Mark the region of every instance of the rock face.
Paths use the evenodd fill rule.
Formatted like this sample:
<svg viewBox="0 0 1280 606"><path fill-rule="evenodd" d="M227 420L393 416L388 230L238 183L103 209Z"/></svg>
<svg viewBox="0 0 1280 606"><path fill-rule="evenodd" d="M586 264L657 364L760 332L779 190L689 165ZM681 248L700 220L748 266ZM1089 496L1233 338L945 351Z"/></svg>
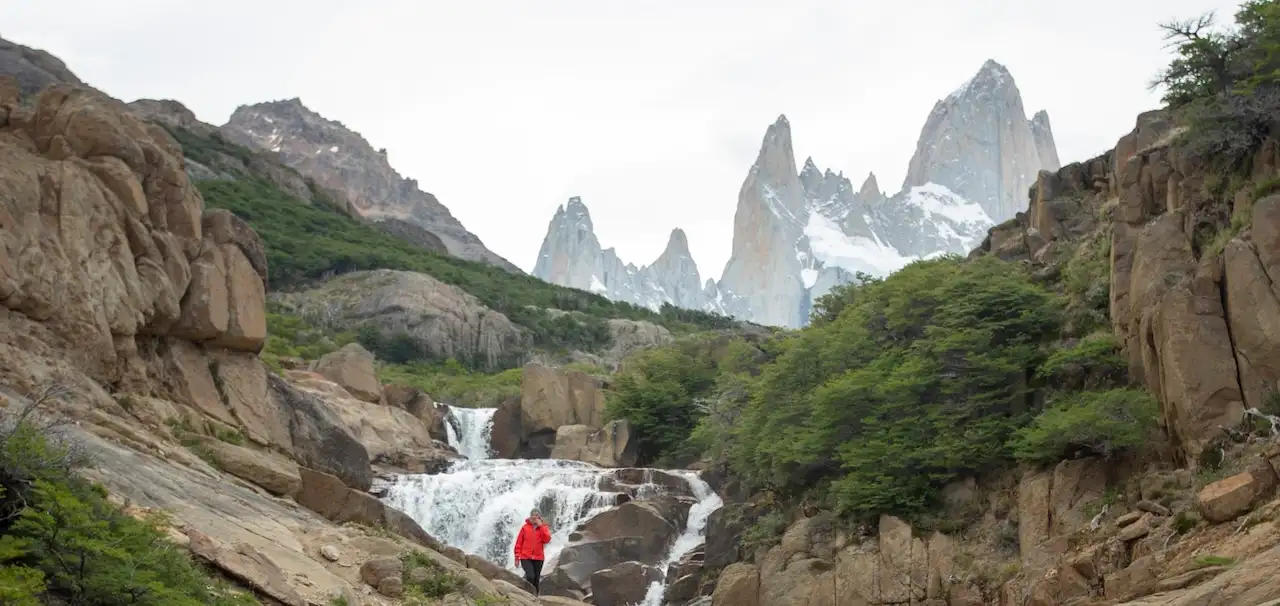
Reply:
<svg viewBox="0 0 1280 606"><path fill-rule="evenodd" d="M547 451L541 457L549 456L551 447L555 443L558 430L563 426L579 425L594 429L602 428L605 423L605 398L598 379L581 372L550 368L537 364L529 364L523 370L520 403L520 434L526 449L536 452Z"/></svg>
<svg viewBox="0 0 1280 606"><path fill-rule="evenodd" d="M1026 193L1040 170L1056 171L1059 167L1047 114L1041 111L1030 122L1026 116L1017 87L1007 68L993 61L987 61L973 79L944 99L937 102L923 128L903 185L904 189L928 183L936 183L981 206L990 218L997 223L1011 218L1026 207Z"/></svg>
<svg viewBox="0 0 1280 606"><path fill-rule="evenodd" d="M837 286L854 281L858 272L883 277L912 261L945 253L966 254L983 239L997 217L1006 218L1025 205L1025 193L1042 167L1057 168L1057 154L1046 112L1027 120L1016 86L1004 67L989 61L970 82L937 105L925 126L903 190L891 197L882 192L873 173L856 189L844 174L822 169L810 158L797 170L789 123L783 115L767 130L757 158L741 188L734 220L733 253L718 282L709 278L702 286L682 231L674 231L665 252L653 265L638 268L619 260L612 249L601 249L585 207L577 197L559 209L551 222L534 273L539 278L655 309L664 304L725 314L766 325L797 327L806 324L813 302Z"/></svg>
<svg viewBox="0 0 1280 606"><path fill-rule="evenodd" d="M1217 200L1206 192L1206 174L1170 144L1177 132L1171 119L1162 111L1139 115L1134 130L1120 139L1113 150L1089 161L1068 165L1055 172L1041 172L1033 189L1028 210L994 229L975 253L1029 262L1045 274L1060 271L1070 249L1090 239L1109 249L1106 309L1114 333L1123 341L1131 376L1140 379L1160 401L1164 427L1182 458L1189 462L1240 423L1247 408L1264 409L1280 378L1280 367L1273 361L1280 332L1280 295L1270 276L1280 275L1280 255L1275 254L1277 226L1280 222L1280 196L1258 196L1247 186L1232 200ZM1275 173L1277 143L1268 139L1253 160L1256 180ZM1206 230L1235 211L1239 231L1219 235L1226 243L1216 251L1209 244Z"/></svg>
<svg viewBox="0 0 1280 606"><path fill-rule="evenodd" d="M126 386L148 383L147 374L165 363L164 358L179 364L185 345L165 351L140 347L146 336L173 336L185 342L256 353L265 338L265 259L258 236L233 217L213 213L203 216L203 200L186 179L180 149L161 128L136 120L118 101L91 90L63 85L48 87L31 108L18 107L14 80L0 81L0 189L8 193L0 204L0 304L37 322L57 336L56 344L90 376L102 382ZM41 218L51 214L67 219L53 222Z"/></svg>
<svg viewBox="0 0 1280 606"><path fill-rule="evenodd" d="M35 94L49 84L58 83L82 85L81 80L73 74L61 60L45 51L31 48L0 38L0 76L9 76L15 79L19 89L23 95Z"/></svg>
<svg viewBox="0 0 1280 606"><path fill-rule="evenodd" d="M316 372L331 380L343 388L353 396L364 401L376 403L381 400L382 388L377 378L374 367L374 356L357 343L351 343L320 358L316 364Z"/></svg>
<svg viewBox="0 0 1280 606"><path fill-rule="evenodd" d="M636 444L632 439L630 427L626 420L608 422L603 428L596 429L586 425L565 425L557 428L554 446L550 455L551 459L573 460L591 463L603 467L632 467L637 463Z"/></svg>
<svg viewBox="0 0 1280 606"><path fill-rule="evenodd" d="M397 219L419 226L439 238L450 254L465 259L491 264L515 273L522 273L517 267L486 248L479 238L470 232L432 195L421 190L415 180L402 177L390 164L385 150L375 150L359 135L337 122L326 119L305 107L298 98L238 107L222 130L231 139L246 146L278 153L282 162L327 188L340 193L360 215L372 219Z"/></svg>
<svg viewBox="0 0 1280 606"><path fill-rule="evenodd" d="M623 604L631 601L602 601L600 596L619 594L629 596L638 591L642 599L650 581L661 579L661 572L651 568L658 564L685 524L691 502L687 499L669 496L653 499L630 501L587 520L572 533L570 540L546 574L551 586L549 593L556 595L575 596L593 592L597 604ZM634 572L629 583L619 574L619 568ZM601 575L601 571L614 568L614 573ZM598 589L594 583L598 581L605 582ZM641 577L647 580L637 587Z"/></svg>
<svg viewBox="0 0 1280 606"><path fill-rule="evenodd" d="M337 325L353 329L366 323L374 325L385 335L405 334L423 351L434 357L468 359L496 368L511 357L519 355L527 341L527 334L501 313L488 308L470 294L421 273L386 270L348 273L334 278L311 290L279 296L280 300L305 315L324 318Z"/></svg>

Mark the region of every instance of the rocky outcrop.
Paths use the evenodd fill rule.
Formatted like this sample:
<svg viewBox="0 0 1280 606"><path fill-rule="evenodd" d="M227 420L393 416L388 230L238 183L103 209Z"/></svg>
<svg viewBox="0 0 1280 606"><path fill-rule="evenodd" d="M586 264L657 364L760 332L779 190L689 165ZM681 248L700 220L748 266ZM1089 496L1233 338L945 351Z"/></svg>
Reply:
<svg viewBox="0 0 1280 606"><path fill-rule="evenodd" d="M557 428L554 446L550 455L551 459L573 460L591 463L603 467L632 467L637 463L636 444L632 437L630 426L626 420L608 422L603 428L596 429L586 425L565 425Z"/></svg>
<svg viewBox="0 0 1280 606"><path fill-rule="evenodd" d="M22 95L33 95L50 84L60 83L75 85L83 85L82 81L69 70L63 61L45 51L28 47L0 38L0 76L8 76L14 79Z"/></svg>
<svg viewBox="0 0 1280 606"><path fill-rule="evenodd" d="M313 289L276 297L283 303L305 316L318 318L330 325L352 330L365 324L372 324L386 336L407 335L421 352L431 357L465 359L495 368L518 356L528 341L526 333L501 313L490 309L468 293L425 274L390 270L375 270L349 273L336 277Z"/></svg>
<svg viewBox="0 0 1280 606"><path fill-rule="evenodd" d="M672 495L656 498L630 501L588 519L571 533L570 540L546 574L549 581L548 593L573 597L591 593L597 596L595 603L617 603L600 601L594 583L601 577L609 584L604 593L640 591L642 597L650 582L646 582L639 588L621 581L615 573L597 577L602 570L618 567L640 571L651 581L661 579L661 571L648 570L658 564L687 521L688 511L692 503L690 499ZM619 472L620 479L625 479L628 474Z"/></svg>
<svg viewBox="0 0 1280 606"><path fill-rule="evenodd" d="M432 437L429 423L435 419L426 420L403 408L357 398L342 386L314 373L302 371L286 371L285 375L294 387L318 400L341 421L342 425L366 450L370 461L406 471L422 472L443 467L460 456L453 449ZM362 481L359 485L349 484L367 489L368 485Z"/></svg>
<svg viewBox="0 0 1280 606"><path fill-rule="evenodd" d="M597 604L641 604L651 583L661 580L661 573L654 567L631 561L615 565L595 572L591 576L592 601Z"/></svg>
<svg viewBox="0 0 1280 606"><path fill-rule="evenodd" d="M598 379L582 372L547 367L537 364L530 364L523 369L521 395L519 402L521 441L525 449L536 458L548 457L556 439L557 432L562 426L579 425L594 429L602 428L605 423L604 392Z"/></svg>
<svg viewBox="0 0 1280 606"><path fill-rule="evenodd" d="M944 99L937 102L922 130L903 185L903 190L928 183L938 184L979 205L994 222L1003 222L1026 208L1026 193L1040 170L1056 171L1059 167L1046 112L1040 112L1031 120L1027 119L1018 89L1007 68L989 59L970 81Z"/></svg>
<svg viewBox="0 0 1280 606"><path fill-rule="evenodd" d="M381 401L382 389L374 368L374 356L357 343L352 343L321 357L315 364L315 371L340 386L353 396L366 402L377 403Z"/></svg>
<svg viewBox="0 0 1280 606"><path fill-rule="evenodd" d="M242 148L228 143L216 127L200 121L190 109L177 100L140 99L128 104L130 111L143 120L163 126L171 131L187 131L208 141L197 150L186 150L186 171L191 181L218 180L233 180L247 178L263 178L277 186L282 191L305 203L314 202L316 186L294 170L275 161L272 154L251 148Z"/></svg>
<svg viewBox="0 0 1280 606"><path fill-rule="evenodd" d="M360 215L372 219L397 219L417 225L438 237L452 255L465 259L491 264L515 273L522 273L518 268L487 248L479 238L465 228L436 197L421 190L415 180L402 177L390 164L385 150L376 150L362 137L340 123L326 119L307 108L297 98L238 107L222 130L231 140L251 148L268 150L279 155L281 162L330 190L339 192Z"/></svg>
<svg viewBox="0 0 1280 606"><path fill-rule="evenodd" d="M1100 241L1110 252L1107 274L1096 278L1109 281L1108 310L1113 332L1123 341L1131 375L1141 380L1160 400L1164 427L1184 461L1194 461L1201 452L1241 422L1246 408L1263 407L1280 380L1280 368L1270 361L1280 329L1280 300L1270 278L1280 270L1280 259L1273 252L1280 197L1264 196L1257 200L1249 186L1229 200L1221 200L1205 184L1206 174L1171 144L1178 131L1164 112L1149 112L1139 116L1134 130L1120 139L1113 150L1086 162L1071 164L1054 173L1040 172L1028 210L993 231L975 254L992 254L1037 265L1040 275L1054 275L1076 251ZM1268 142L1253 163L1262 170L1257 179L1273 173L1272 145ZM1240 209L1232 229L1224 225L1234 209ZM1216 236L1221 247L1211 245Z"/></svg>

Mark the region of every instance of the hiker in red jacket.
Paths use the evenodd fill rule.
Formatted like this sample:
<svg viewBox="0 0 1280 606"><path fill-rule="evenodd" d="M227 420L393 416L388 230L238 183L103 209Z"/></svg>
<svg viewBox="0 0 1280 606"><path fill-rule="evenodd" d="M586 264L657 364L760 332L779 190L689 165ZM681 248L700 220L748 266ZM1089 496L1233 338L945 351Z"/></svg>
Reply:
<svg viewBox="0 0 1280 606"><path fill-rule="evenodd" d="M551 534L549 529L538 510L533 509L519 532L515 543L514 552L517 565L523 568L526 579L533 587L537 596L539 589L539 582L544 561L544 545L551 541Z"/></svg>

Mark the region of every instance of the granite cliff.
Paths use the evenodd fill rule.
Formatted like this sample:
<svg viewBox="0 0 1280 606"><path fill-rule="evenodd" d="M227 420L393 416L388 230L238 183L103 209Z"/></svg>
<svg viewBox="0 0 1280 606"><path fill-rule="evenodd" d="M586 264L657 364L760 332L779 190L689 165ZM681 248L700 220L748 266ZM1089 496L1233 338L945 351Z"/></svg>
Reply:
<svg viewBox="0 0 1280 606"><path fill-rule="evenodd" d="M1027 119L1013 78L1003 66L989 60L970 81L936 105L924 126L902 190L892 196L882 192L874 174L869 174L857 189L843 173L820 169L811 157L797 168L789 121L783 115L767 129L757 158L741 187L735 217L732 255L718 281L708 278L701 288L692 287L700 278L697 267L688 257L684 234L675 235L658 263L640 268L621 261L612 249L603 249L594 234L585 205L577 197L553 216L533 275L551 282L591 290L615 299L653 308L665 304L720 313L767 325L797 327L806 324L812 303L836 286L854 281L859 272L883 277L913 260L949 253L967 254L994 223L1010 217L1041 168L1057 169L1058 160L1046 111Z"/></svg>

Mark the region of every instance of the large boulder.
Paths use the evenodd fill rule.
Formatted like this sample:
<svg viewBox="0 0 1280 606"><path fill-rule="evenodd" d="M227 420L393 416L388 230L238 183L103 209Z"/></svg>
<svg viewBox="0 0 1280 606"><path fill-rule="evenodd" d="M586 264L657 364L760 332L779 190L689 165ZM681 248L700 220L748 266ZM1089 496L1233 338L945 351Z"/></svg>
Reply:
<svg viewBox="0 0 1280 606"><path fill-rule="evenodd" d="M754 565L742 563L737 563L731 565L724 570L720 576L712 597L712 606L760 606L759 593L760 577L758 568Z"/></svg>
<svg viewBox="0 0 1280 606"><path fill-rule="evenodd" d="M422 350L440 359L451 357L472 360L496 369L518 354L528 340L526 333L501 313L490 309L469 293L422 273L388 270L351 272L336 277L313 289L279 296L282 302L304 313L326 313L336 325L352 329L369 323L386 335L405 334Z"/></svg>
<svg viewBox="0 0 1280 606"><path fill-rule="evenodd" d="M519 396L513 396L503 402L495 413L491 430L491 450L495 458L511 459L520 458L522 453L523 437L521 415L521 400Z"/></svg>
<svg viewBox="0 0 1280 606"><path fill-rule="evenodd" d="M662 574L655 567L632 561L622 563L596 572L591 575L592 598L594 603L604 605L640 604L644 599L650 584L662 580Z"/></svg>
<svg viewBox="0 0 1280 606"><path fill-rule="evenodd" d="M337 350L322 356L315 365L315 371L341 386L353 396L363 401L377 403L381 401L382 389L374 368L374 356L358 343L350 343Z"/></svg>
<svg viewBox="0 0 1280 606"><path fill-rule="evenodd" d="M565 425L557 429L555 443L549 458L555 459L583 461L604 467L630 467L637 463L636 445L632 437L630 426L626 420L608 422L603 428L595 429L586 425Z"/></svg>
<svg viewBox="0 0 1280 606"><path fill-rule="evenodd" d="M383 400L387 405L404 409L425 423L430 437L438 441L447 442L447 431L445 425L448 412L448 406L435 402L430 395L414 387L401 385L384 385L382 391Z"/></svg>
<svg viewBox="0 0 1280 606"><path fill-rule="evenodd" d="M1200 511L1206 520L1215 523L1226 522L1246 513L1261 500L1272 497L1278 482L1276 473L1269 463L1264 460L1259 460L1246 471L1208 485L1199 492L1197 502Z"/></svg>
<svg viewBox="0 0 1280 606"><path fill-rule="evenodd" d="M542 457L548 456L557 431L563 425L583 425L593 428L601 428L605 423L605 398L599 380L583 372L551 368L538 364L525 365L522 378L520 405L522 441L528 444L538 442L546 445L547 451Z"/></svg>
<svg viewBox="0 0 1280 606"><path fill-rule="evenodd" d="M297 388L281 377L271 374L268 378L271 398L286 420L291 440L291 453L301 465L336 475L345 485L361 490L367 490L372 486L373 474L368 450L358 441L340 416L315 395Z"/></svg>

